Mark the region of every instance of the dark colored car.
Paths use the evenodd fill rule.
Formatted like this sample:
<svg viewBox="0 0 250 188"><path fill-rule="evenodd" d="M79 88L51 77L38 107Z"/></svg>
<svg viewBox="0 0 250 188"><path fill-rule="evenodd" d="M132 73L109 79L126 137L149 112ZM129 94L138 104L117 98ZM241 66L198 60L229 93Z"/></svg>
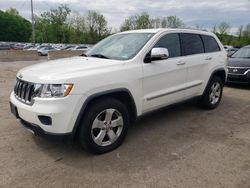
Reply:
<svg viewBox="0 0 250 188"><path fill-rule="evenodd" d="M250 84L250 45L248 46L246 46L240 49L236 52L229 58L227 68L228 66L228 75L227 82L238 83L246 84Z"/></svg>
<svg viewBox="0 0 250 188"><path fill-rule="evenodd" d="M231 48L227 50L227 54L230 58L236 51L240 50L237 48Z"/></svg>

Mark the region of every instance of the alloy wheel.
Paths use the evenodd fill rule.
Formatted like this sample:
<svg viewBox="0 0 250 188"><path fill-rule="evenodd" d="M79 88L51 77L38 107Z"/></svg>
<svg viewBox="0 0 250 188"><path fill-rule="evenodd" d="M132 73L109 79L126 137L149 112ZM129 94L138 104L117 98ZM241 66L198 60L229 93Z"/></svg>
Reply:
<svg viewBox="0 0 250 188"><path fill-rule="evenodd" d="M110 108L111 109L106 109L97 115L92 124L91 132L92 138L95 143L100 146L107 146L112 144L118 139L121 134L123 127L124 124L122 115L121 114L118 110Z"/></svg>

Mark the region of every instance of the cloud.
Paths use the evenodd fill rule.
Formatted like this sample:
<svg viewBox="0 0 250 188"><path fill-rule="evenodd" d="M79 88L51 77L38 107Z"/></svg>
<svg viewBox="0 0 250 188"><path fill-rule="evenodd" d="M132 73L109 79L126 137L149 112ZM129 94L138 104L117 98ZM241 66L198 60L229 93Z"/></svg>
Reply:
<svg viewBox="0 0 250 188"><path fill-rule="evenodd" d="M84 14L89 10L95 10L101 13L107 18L109 25L115 28L119 28L124 19L133 14L139 14L142 12L148 12L152 17L175 15L182 19L188 26L194 26L197 24L205 28L210 28L223 21L228 22L234 30L240 25L245 25L249 23L250 11L250 0L244 0L233 1L227 0L218 0L214 1L208 0L156 0L152 0L106 0L34 0L34 10L37 15L52 8L56 8L61 4L68 4L72 11L77 11ZM5 1L1 0L0 5L1 9L5 10L11 7L18 9L21 15L29 19L30 17L30 8L29 1L25 0L19 0Z"/></svg>

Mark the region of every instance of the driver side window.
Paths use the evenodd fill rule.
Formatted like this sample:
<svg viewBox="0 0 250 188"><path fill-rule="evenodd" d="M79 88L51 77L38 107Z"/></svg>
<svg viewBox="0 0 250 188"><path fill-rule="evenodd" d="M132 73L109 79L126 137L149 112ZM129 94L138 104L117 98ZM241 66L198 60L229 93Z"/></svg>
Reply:
<svg viewBox="0 0 250 188"><path fill-rule="evenodd" d="M167 48L169 52L169 58L173 57L177 57L181 56L181 47L180 43L179 34L175 33L170 33L172 34L167 34L162 37L155 45L154 48L160 47L163 48Z"/></svg>

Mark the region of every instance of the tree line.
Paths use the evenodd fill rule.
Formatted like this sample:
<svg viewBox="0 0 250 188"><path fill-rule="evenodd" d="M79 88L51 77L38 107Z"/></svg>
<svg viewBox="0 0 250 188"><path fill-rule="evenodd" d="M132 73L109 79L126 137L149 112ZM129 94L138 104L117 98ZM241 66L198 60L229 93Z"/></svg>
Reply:
<svg viewBox="0 0 250 188"><path fill-rule="evenodd" d="M31 23L22 17L21 17L16 9L10 9L6 11L5 12L0 10L0 41L18 41L23 42L30 41L32 30Z"/></svg>
<svg viewBox="0 0 250 188"><path fill-rule="evenodd" d="M85 14L80 14L77 12L72 12L67 5L61 5L56 9L52 9L35 16L35 23L36 43L84 43L93 44L112 34L112 28L109 27L106 18L101 14L95 11L89 11ZM31 23L19 15L18 11L14 8L4 11L0 11L0 41L15 41L26 42L31 41ZM121 31L152 28L189 28L181 19L176 16L156 17L151 17L148 13L144 12L140 14L133 15L125 19L119 29ZM237 36L231 35L229 33L231 28L228 22L223 22L214 26L212 30L219 38L224 45L231 45L240 47L245 45L250 44L250 23L245 26L240 26L238 30ZM196 29L203 29L201 25L196 25Z"/></svg>

